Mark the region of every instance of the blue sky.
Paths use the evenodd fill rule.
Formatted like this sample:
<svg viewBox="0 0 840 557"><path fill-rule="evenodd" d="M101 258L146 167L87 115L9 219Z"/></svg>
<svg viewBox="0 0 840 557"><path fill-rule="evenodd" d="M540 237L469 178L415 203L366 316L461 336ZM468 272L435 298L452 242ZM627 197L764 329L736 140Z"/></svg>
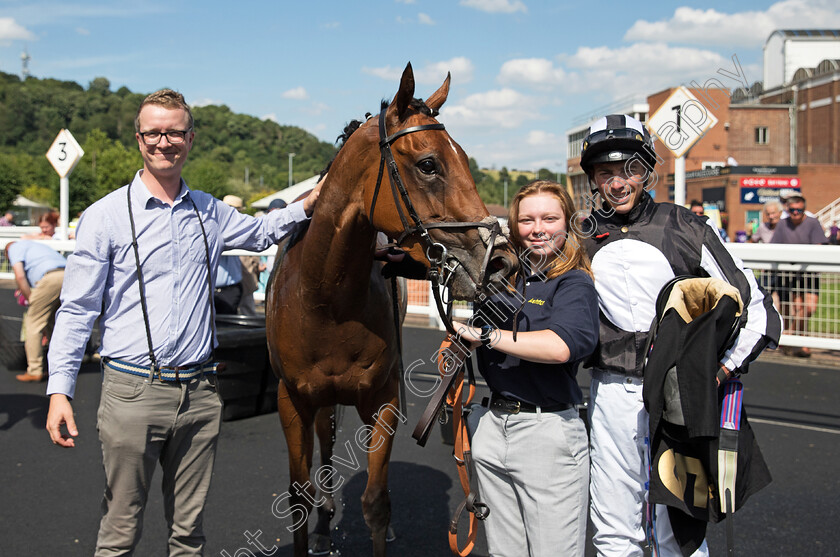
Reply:
<svg viewBox="0 0 840 557"><path fill-rule="evenodd" d="M749 84L762 79L762 48L769 34L776 28L840 28L840 11L835 0L731 1L561 2L553 0L385 0L348 1L214 0L169 2L0 0L0 71L20 73L23 49L31 56L30 71L33 76L75 81L85 86L97 76L109 78L113 91L122 86L144 94L166 86L180 90L191 104L225 104L233 110L303 128L332 143L346 122L377 110L380 99L394 96L403 67L411 60L417 82L416 96L426 98L438 88L448 71L452 72L452 88L439 117L455 140L484 167L564 170L566 153L564 133L582 117L614 101L714 77L718 69L733 70L732 55L737 56Z"/></svg>

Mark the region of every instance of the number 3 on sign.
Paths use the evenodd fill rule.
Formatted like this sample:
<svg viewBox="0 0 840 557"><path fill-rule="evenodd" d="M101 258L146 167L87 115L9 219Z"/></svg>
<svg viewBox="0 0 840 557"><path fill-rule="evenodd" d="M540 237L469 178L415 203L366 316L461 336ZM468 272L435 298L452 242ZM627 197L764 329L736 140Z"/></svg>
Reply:
<svg viewBox="0 0 840 557"><path fill-rule="evenodd" d="M68 130L62 129L45 155L61 178L68 176L73 170L78 162L85 153Z"/></svg>

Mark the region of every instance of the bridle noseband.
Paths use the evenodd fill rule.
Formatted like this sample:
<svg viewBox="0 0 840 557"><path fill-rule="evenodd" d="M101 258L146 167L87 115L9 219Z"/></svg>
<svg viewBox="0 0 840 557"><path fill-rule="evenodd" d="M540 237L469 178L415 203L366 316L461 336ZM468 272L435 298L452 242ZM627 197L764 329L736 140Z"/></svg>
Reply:
<svg viewBox="0 0 840 557"><path fill-rule="evenodd" d="M383 107L379 116L379 144L381 155L378 175L368 219L373 223L373 216L385 166L387 165L389 178L395 205L403 226L403 231L394 243L399 246L409 235L418 234L425 246L425 253L432 267L428 277L432 281L439 310L444 318L437 286L445 285L460 263L455 257L449 257L446 247L432 239L428 231L435 228L487 228L490 233L487 249L476 286L479 291L484 289L484 279L492 250L498 235L503 237L501 228L497 220L476 222L423 222L416 211L402 180L391 149L391 144L398 138L411 133L430 130L445 130L444 124L439 123L415 126L400 130L389 136L386 132L385 116L387 107ZM453 267L447 266L447 259L454 259ZM444 319L449 330L454 333L451 324ZM403 210L400 200L404 203L409 216Z"/></svg>

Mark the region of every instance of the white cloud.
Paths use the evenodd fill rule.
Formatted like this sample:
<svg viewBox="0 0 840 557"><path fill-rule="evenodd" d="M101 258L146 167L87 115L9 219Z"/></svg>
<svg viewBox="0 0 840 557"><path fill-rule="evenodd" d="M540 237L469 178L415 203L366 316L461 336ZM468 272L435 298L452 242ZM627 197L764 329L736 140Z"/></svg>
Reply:
<svg viewBox="0 0 840 557"><path fill-rule="evenodd" d="M77 34L85 36L89 36L90 35L90 31L88 29L80 27L77 27L75 30Z"/></svg>
<svg viewBox="0 0 840 557"><path fill-rule="evenodd" d="M335 29L340 27L340 22L334 22L328 22L321 25L322 30L323 29Z"/></svg>
<svg viewBox="0 0 840 557"><path fill-rule="evenodd" d="M678 7L670 19L651 22L640 20L634 23L624 36L625 40L633 41L686 43L691 44L759 47L763 45L771 33L777 29L806 28L835 28L840 26L840 12L836 7L836 3L825 0L785 0L774 3L765 11L745 11L728 14L712 9L705 10L686 7Z"/></svg>
<svg viewBox="0 0 840 557"><path fill-rule="evenodd" d="M520 12L527 13L527 7L522 1L518 0L461 0L460 5L472 8L489 13L511 13Z"/></svg>
<svg viewBox="0 0 840 557"><path fill-rule="evenodd" d="M503 128L511 129L520 127L523 122L539 118L538 106L535 100L509 88L504 88L470 95L459 104L444 106L441 111L441 118L446 120L447 124L456 128L460 126L498 129Z"/></svg>
<svg viewBox="0 0 840 557"><path fill-rule="evenodd" d="M449 60L425 64L421 67L414 67L414 75L416 83L427 85L440 85L446 77L447 71L451 73L453 81L462 84L472 81L474 72L474 66L468 58L462 57L456 57ZM387 81L398 82L404 69L403 67L386 66L377 68L363 67L362 72L366 74L375 76Z"/></svg>
<svg viewBox="0 0 840 557"><path fill-rule="evenodd" d="M701 84L714 76L730 89L752 83L761 77L759 67L743 65L740 80L722 77L717 70L736 73L734 61L709 50L686 47L676 47L661 43L636 43L619 48L599 47L581 47L574 54L557 57L566 74L556 88L557 92L582 93L603 91L609 93L614 99L635 96L646 96L663 89L695 80Z"/></svg>
<svg viewBox="0 0 840 557"><path fill-rule="evenodd" d="M553 96L547 103L557 103L563 94L606 94L612 99L642 98L666 88L695 81L702 84L713 77L729 88L747 86L761 77L761 68L756 65L743 65L738 70L733 60L710 50L691 47L676 47L661 43L636 43L615 48L605 47L580 47L574 54L557 56L555 60L540 58L513 59L503 63L496 80L506 87L526 88L545 93L550 92ZM722 76L718 70L729 73Z"/></svg>
<svg viewBox="0 0 840 557"><path fill-rule="evenodd" d="M426 25L435 25L436 23L430 16L424 13L418 13L418 19L419 23Z"/></svg>
<svg viewBox="0 0 840 557"><path fill-rule="evenodd" d="M265 115L260 119L271 121L276 123L278 122L277 118L276 113L270 113Z"/></svg>
<svg viewBox="0 0 840 557"><path fill-rule="evenodd" d="M36 39L35 35L30 31L16 22L13 18L5 17L0 17L0 42L6 43L13 40L32 40Z"/></svg>
<svg viewBox="0 0 840 557"><path fill-rule="evenodd" d="M309 98L307 91L304 87L297 87L286 91L281 94L281 98L296 100L305 100Z"/></svg>
<svg viewBox="0 0 840 557"><path fill-rule="evenodd" d="M563 68L555 65L552 61L540 58L527 58L510 60L504 63L501 68L497 79L500 83L510 85L527 85L539 88L551 88L562 84L567 75Z"/></svg>

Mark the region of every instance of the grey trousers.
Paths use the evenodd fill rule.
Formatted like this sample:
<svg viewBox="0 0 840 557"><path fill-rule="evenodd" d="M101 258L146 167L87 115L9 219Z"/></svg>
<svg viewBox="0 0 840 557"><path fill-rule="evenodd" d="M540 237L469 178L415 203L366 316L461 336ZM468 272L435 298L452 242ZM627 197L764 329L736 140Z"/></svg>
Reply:
<svg viewBox="0 0 840 557"><path fill-rule="evenodd" d="M490 514L484 522L489 552L493 557L567 557L584 555L588 502L589 462L588 443L585 427L576 409L554 412L507 414L475 406L467 422L472 433L471 446L476 469L480 499L490 507Z"/></svg>
<svg viewBox="0 0 840 557"><path fill-rule="evenodd" d="M159 461L163 472L164 514L169 529L168 552L170 556L201 556L205 543L203 528L203 512L212 474L221 420L221 400L216 392L215 375L182 383L153 380L113 370L105 364L97 427L102 445L106 484L95 556L132 555L142 533L143 514L153 473Z"/></svg>

